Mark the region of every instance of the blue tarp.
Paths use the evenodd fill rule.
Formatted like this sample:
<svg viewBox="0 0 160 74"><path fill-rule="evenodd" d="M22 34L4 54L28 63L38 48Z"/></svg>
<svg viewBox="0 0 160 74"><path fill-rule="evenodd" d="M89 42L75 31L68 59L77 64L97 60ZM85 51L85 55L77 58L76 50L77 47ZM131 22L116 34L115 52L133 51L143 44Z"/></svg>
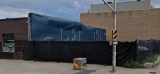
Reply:
<svg viewBox="0 0 160 74"><path fill-rule="evenodd" d="M50 39L52 41L85 41L89 42L94 41L104 41L106 40L106 36L105 33L106 33L105 29L100 29L86 26L79 22L77 22L69 20L53 17L48 16L34 13L29 13L30 21L30 40L32 41L36 40L34 41L47 41L45 40Z"/></svg>

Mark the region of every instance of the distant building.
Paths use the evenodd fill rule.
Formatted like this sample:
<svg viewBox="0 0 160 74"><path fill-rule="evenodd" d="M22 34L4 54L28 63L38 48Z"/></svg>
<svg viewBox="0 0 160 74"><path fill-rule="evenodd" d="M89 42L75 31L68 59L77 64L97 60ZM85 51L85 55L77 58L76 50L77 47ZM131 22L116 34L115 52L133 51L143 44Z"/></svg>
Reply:
<svg viewBox="0 0 160 74"><path fill-rule="evenodd" d="M124 11L139 10L143 10L155 8L156 7L152 4L151 0L147 0L141 1L142 0L139 0L135 1L127 2L117 3L117 11ZM107 5L105 4L94 4L96 5L91 4L91 13L95 13L106 12L111 12L111 11ZM107 2L112 6L110 7L114 7L114 3L110 2Z"/></svg>
<svg viewBox="0 0 160 74"><path fill-rule="evenodd" d="M122 3L118 3L119 5L123 4L122 5L126 3L126 4L123 9L119 9L123 7L123 6L121 7L117 6L119 10L117 13L117 40L120 41L135 41L136 39L139 40L144 40L155 39L160 40L160 8L154 8L154 5L151 4L151 0L148 0L144 1L128 2ZM82 13L80 16L80 21L84 24L88 26L94 26L92 27L102 28L106 29L106 39L107 41L111 40L111 31L113 28L113 16L112 12L108 12L110 11L108 7L108 11L106 6L103 4L93 7L92 5L91 13ZM127 4L127 3L131 3L129 4ZM137 8L134 7L138 6L137 7ZM127 8L131 7L130 8L130 9ZM142 4L137 4L140 3ZM133 9L132 7L133 5ZM138 8L139 6L139 10ZM97 8L98 7L100 8Z"/></svg>
<svg viewBox="0 0 160 74"><path fill-rule="evenodd" d="M83 41L87 42L98 41L105 41L106 39L106 33L105 29L96 28L88 26L84 26L81 22L77 22L65 19L58 18L54 17L47 16L34 13L29 13L29 17L16 18L12 18L0 19L0 59L23 59L23 50L27 49L28 46L26 45L29 44L25 41Z"/></svg>
<svg viewBox="0 0 160 74"><path fill-rule="evenodd" d="M28 22L27 24L28 19L27 17L24 17L20 18L12 18L0 19L0 59L22 59L23 57L22 52L24 51L20 49L16 49L17 47L21 47L22 46L17 46L16 48L17 42L18 41L24 41L26 40L27 42L28 38Z"/></svg>

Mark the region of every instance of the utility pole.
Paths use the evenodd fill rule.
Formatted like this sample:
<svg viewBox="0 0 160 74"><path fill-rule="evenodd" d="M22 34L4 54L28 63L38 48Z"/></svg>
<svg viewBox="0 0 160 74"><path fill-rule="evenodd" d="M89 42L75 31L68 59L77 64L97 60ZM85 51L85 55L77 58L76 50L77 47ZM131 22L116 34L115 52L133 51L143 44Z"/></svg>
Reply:
<svg viewBox="0 0 160 74"><path fill-rule="evenodd" d="M117 30L116 29L116 16L117 12L116 7L116 0L114 0L114 9L104 0L102 1L110 8L113 13L113 21L114 19L113 23L112 36L112 42L111 42L113 46L113 56L112 60L113 58L112 64L113 68L112 71L115 72L116 70L116 46L118 43L116 40L117 35L116 34Z"/></svg>

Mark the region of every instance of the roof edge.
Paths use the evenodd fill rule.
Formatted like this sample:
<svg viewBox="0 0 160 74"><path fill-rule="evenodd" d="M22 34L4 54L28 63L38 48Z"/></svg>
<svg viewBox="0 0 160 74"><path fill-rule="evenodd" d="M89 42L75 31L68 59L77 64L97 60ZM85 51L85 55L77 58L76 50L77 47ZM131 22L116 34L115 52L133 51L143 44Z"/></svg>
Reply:
<svg viewBox="0 0 160 74"><path fill-rule="evenodd" d="M0 21L3 20L13 20L24 19L29 18L27 17L18 17L16 18L10 18L0 19Z"/></svg>
<svg viewBox="0 0 160 74"><path fill-rule="evenodd" d="M153 1L150 2L152 7L155 8L156 8L152 2Z"/></svg>

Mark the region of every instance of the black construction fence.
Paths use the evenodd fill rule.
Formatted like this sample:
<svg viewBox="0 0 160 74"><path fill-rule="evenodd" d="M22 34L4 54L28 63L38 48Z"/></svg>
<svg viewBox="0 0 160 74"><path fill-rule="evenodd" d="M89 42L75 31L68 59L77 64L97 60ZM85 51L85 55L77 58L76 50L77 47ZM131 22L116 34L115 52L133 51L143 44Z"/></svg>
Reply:
<svg viewBox="0 0 160 74"><path fill-rule="evenodd" d="M26 60L44 61L48 61L63 62L68 62L72 63L74 58L78 58L80 57L87 58L87 63L94 64L101 64L112 65L112 46L109 45L109 42L105 41L101 42L80 42L62 41L24 41L18 41L17 44L23 45L23 48L21 46L21 50L18 51L20 51L23 49L23 59ZM134 42L118 42L117 49L117 65L121 66L122 65L128 60L136 60L137 55L136 57L137 52L136 48L137 44L136 41ZM19 43L22 42L22 44Z"/></svg>
<svg viewBox="0 0 160 74"><path fill-rule="evenodd" d="M106 41L100 42L82 42L64 41L15 41L15 52L23 52L23 59L25 60L29 60L46 61L65 62L72 62L74 58L77 58L82 57L87 58L87 63L96 64L102 64L111 65L112 63L112 46L108 44L110 43ZM160 54L160 40L137 40L133 42L118 42L117 49L117 53L116 57L117 65L121 66L129 60L136 60L142 62L144 62L147 57L156 54Z"/></svg>
<svg viewBox="0 0 160 74"><path fill-rule="evenodd" d="M137 60L144 63L146 58L153 55L158 54L160 54L160 40L138 40L137 43Z"/></svg>
<svg viewBox="0 0 160 74"><path fill-rule="evenodd" d="M94 64L101 64L112 65L112 46L108 44L110 43L108 41L96 42L83 42L65 41L15 41L16 47L16 52L23 52L23 59L26 60L45 61L64 62L70 62L72 63L74 58L78 58L80 57L87 58L87 63ZM156 54L160 54L160 40L137 40L133 42L118 42L117 49L116 61L117 65L121 66L129 60L136 60L142 62L144 62L146 58L147 57Z"/></svg>

